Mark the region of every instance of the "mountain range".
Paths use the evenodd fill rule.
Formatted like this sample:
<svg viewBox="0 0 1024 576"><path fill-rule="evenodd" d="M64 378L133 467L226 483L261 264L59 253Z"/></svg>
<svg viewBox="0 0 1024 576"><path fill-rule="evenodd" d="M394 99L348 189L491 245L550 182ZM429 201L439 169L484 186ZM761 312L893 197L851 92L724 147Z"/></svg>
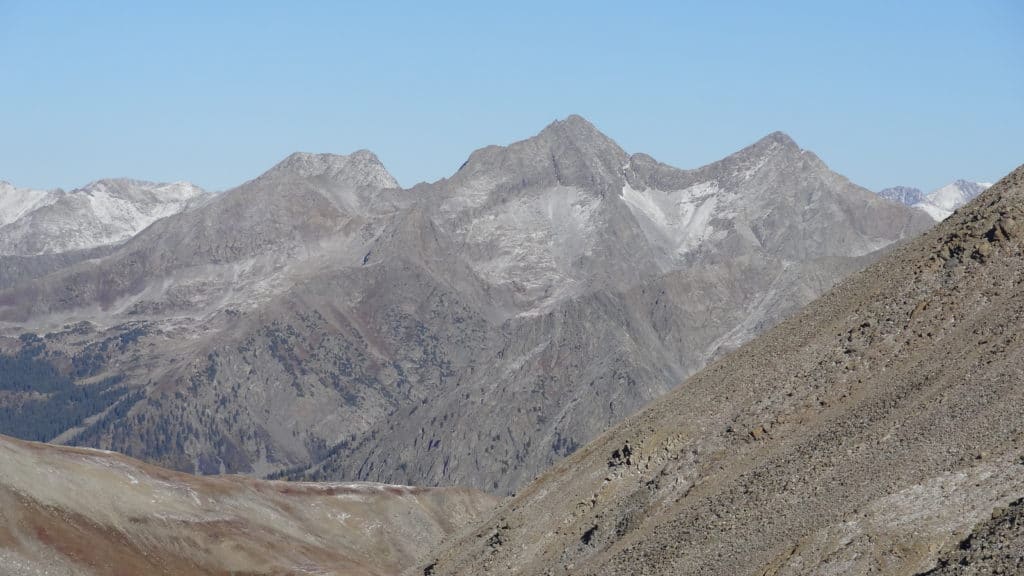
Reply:
<svg viewBox="0 0 1024 576"><path fill-rule="evenodd" d="M1023 165L940 224L852 276L774 329L718 361L553 467L498 508L472 531L453 541L426 566L429 574L690 574L699 575L896 574L1020 574L1024 565L1020 519L1024 492L1024 343L1019 328L1024 320L1024 169Z"/></svg>
<svg viewBox="0 0 1024 576"><path fill-rule="evenodd" d="M402 190L374 154L294 154L257 178L156 220L127 240L59 255L15 256L19 277L0 281L0 359L8 368L0 378L0 432L25 438L109 449L177 470L327 480L365 480L391 484L462 485L507 494L702 368L777 323L901 241L934 224L924 212L883 199L842 177L783 133L774 133L716 163L690 170L674 168L643 154L629 154L583 118L571 116L518 143L477 149L450 178Z"/></svg>
<svg viewBox="0 0 1024 576"><path fill-rule="evenodd" d="M958 208L964 205L993 184L989 183L980 183L960 179L926 194L916 188L901 186L883 189L878 193L882 197L902 203L925 211L937 221L947 218Z"/></svg>
<svg viewBox="0 0 1024 576"><path fill-rule="evenodd" d="M892 574L1017 573L1023 568L1024 412L1021 270L1024 259L1024 165L935 225L910 188L879 196L853 184L779 132L708 166L684 171L626 151L575 115L552 124L527 141L477 150L452 177L402 190L374 154L294 154L255 179L219 195L197 195L129 236L70 248L0 256L0 430L51 445L0 436L0 566L14 574L225 573L415 574ZM8 225L39 209L31 194L6 215ZM202 474L232 472L321 482L262 480L240 475L196 476L151 464ZM972 188L959 183L931 201L970 195ZM81 444L135 454L149 463L108 451L53 444ZM409 485L463 484L472 488L422 488Z"/></svg>

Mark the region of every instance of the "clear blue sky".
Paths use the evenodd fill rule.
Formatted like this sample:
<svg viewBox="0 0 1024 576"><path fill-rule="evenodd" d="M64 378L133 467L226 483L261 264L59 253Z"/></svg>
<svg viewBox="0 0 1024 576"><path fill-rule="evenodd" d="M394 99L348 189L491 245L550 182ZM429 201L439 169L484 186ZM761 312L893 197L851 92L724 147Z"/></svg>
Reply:
<svg viewBox="0 0 1024 576"><path fill-rule="evenodd" d="M696 167L732 152L774 130L782 130L852 180L873 189L901 183L931 189L955 178L996 179L1024 161L1024 3L1017 0L897 2L503 2L75 2L0 0L0 177L21 186L70 188L101 177L126 176L156 180L188 179L211 189L225 189L255 176L294 150L347 153L360 148L373 149L404 186L450 175L474 148L527 138L555 118L581 113L631 152L645 152L679 167Z"/></svg>

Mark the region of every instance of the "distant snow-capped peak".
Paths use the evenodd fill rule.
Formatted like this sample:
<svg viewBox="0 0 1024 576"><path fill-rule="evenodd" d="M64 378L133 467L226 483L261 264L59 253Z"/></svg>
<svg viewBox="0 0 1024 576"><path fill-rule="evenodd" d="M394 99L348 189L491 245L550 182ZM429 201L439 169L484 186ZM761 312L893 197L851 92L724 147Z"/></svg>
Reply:
<svg viewBox="0 0 1024 576"><path fill-rule="evenodd" d="M924 195L918 188L899 186L885 189L879 192L880 196L915 207L926 212L937 221L945 220L953 211L970 201L992 185L988 182L977 182L959 179Z"/></svg>
<svg viewBox="0 0 1024 576"><path fill-rule="evenodd" d="M926 200L933 205L951 212L972 199L988 188L992 184L974 182L961 179L946 185L930 193L926 196Z"/></svg>
<svg viewBox="0 0 1024 576"><path fill-rule="evenodd" d="M18 188L8 182L0 181L0 227L8 224L20 218L28 212L53 203L60 197L61 191L57 190L50 191L22 188Z"/></svg>
<svg viewBox="0 0 1024 576"><path fill-rule="evenodd" d="M157 220L180 212L206 194L201 188L187 182L157 183L126 179L99 180L69 192L59 190L45 191L17 188L7 183L0 183L0 255L31 256L91 248L126 240Z"/></svg>

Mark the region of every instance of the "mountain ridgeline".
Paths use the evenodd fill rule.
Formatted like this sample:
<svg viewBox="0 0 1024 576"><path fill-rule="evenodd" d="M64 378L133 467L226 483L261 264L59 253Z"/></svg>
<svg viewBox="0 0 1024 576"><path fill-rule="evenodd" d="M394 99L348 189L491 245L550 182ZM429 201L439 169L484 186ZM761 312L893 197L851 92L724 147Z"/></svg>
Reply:
<svg viewBox="0 0 1024 576"><path fill-rule="evenodd" d="M479 149L449 178L403 190L372 153L291 156L260 177L154 222L126 241L79 257L19 256L24 278L0 284L0 353L51 366L78 388L104 382L105 405L60 421L60 432L45 440L110 449L179 470L427 485L464 485L507 494L722 355L771 327L904 239L934 224L924 212L884 199L850 182L782 133L774 133L722 160L690 171L674 168L643 154L629 154L583 118L571 116L518 143ZM31 404L47 416L67 415L55 393L0 388L0 404L15 408ZM0 422L0 433L25 435L10 422Z"/></svg>

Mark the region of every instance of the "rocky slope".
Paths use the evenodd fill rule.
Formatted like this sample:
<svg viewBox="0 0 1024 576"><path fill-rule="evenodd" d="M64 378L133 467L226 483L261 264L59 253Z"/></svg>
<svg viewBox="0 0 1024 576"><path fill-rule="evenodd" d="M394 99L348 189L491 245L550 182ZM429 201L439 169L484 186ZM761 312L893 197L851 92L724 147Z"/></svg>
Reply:
<svg viewBox="0 0 1024 576"><path fill-rule="evenodd" d="M113 453L51 446L0 437L0 571L9 576L151 574L315 574L374 575L395 574L417 562L422 554L496 504L495 499L480 492L454 488L430 489L372 484L314 484L259 481L241 477L196 477L157 468Z"/></svg>
<svg viewBox="0 0 1024 576"><path fill-rule="evenodd" d="M918 574L917 576L978 575L1003 574L1007 575L1024 573L1024 498L1012 502L1004 507L998 507L993 510L990 518L982 521L964 538L940 555L938 566Z"/></svg>
<svg viewBox="0 0 1024 576"><path fill-rule="evenodd" d="M454 542L429 563L430 574L704 574L741 575L961 573L971 569L1018 569L1022 554L1015 522L1024 489L1024 341L1018 329L1024 321L1024 165L936 227L853 276L774 329L718 361L543 474L464 537Z"/></svg>
<svg viewBox="0 0 1024 576"><path fill-rule="evenodd" d="M297 478L368 480L401 484L474 486L501 493L511 491L720 355L766 329L878 255L879 251L932 225L926 214L879 198L829 170L819 158L777 132L715 164L683 171L625 151L581 117L570 117L521 142L479 149L448 179L402 191L373 154L292 156L265 174L196 208L161 220L101 258L69 266L0 291L0 351L25 371L54 371L50 388L33 395L21 381L0 382L0 428L35 438L114 449L174 468L202 472L282 473ZM28 408L48 417L12 422ZM87 394L88 403L71 401L74 394Z"/></svg>
<svg viewBox="0 0 1024 576"><path fill-rule="evenodd" d="M117 245L109 244L88 249L76 250L31 256L20 256L12 255L0 256L0 290L43 277L81 262L99 258L110 253L115 249Z"/></svg>
<svg viewBox="0 0 1024 576"><path fill-rule="evenodd" d="M182 211L203 201L208 195L196 186L183 182L163 184L124 179L110 179L93 182L84 187L67 192L61 190L43 191L16 188L5 182L0 182L0 256L34 256L88 249L124 241L159 219Z"/></svg>
<svg viewBox="0 0 1024 576"><path fill-rule="evenodd" d="M936 220L941 221L989 187L992 183L980 183L960 179L926 194L919 189L900 186L885 189L879 192L880 196L920 209L926 212Z"/></svg>

